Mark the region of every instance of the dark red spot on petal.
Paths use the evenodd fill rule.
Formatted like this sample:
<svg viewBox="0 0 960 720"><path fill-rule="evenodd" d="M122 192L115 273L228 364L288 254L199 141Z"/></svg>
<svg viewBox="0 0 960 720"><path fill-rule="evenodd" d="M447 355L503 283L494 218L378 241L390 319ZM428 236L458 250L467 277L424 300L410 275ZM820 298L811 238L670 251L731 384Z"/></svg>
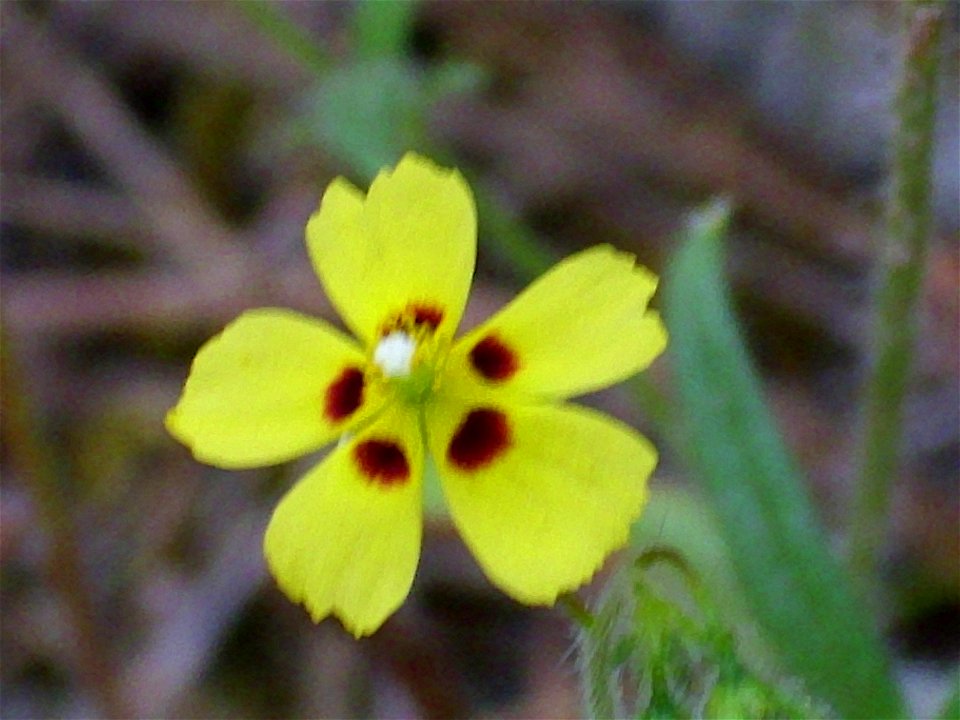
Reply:
<svg viewBox="0 0 960 720"><path fill-rule="evenodd" d="M493 335L488 335L477 343L472 349L469 355L471 363L477 372L485 378L492 381L504 381L513 376L519 370L519 359L516 353L497 337Z"/></svg>
<svg viewBox="0 0 960 720"><path fill-rule="evenodd" d="M331 384L327 389L325 396L324 413L327 419L333 422L338 422L348 417L358 409L363 402L364 376L362 369L351 367L345 369Z"/></svg>
<svg viewBox="0 0 960 720"><path fill-rule="evenodd" d="M462 470L473 471L488 465L507 450L511 442L510 433L506 415L498 410L487 408L472 410L466 417L454 434L447 451L447 460Z"/></svg>
<svg viewBox="0 0 960 720"><path fill-rule="evenodd" d="M367 440L356 445L354 449L354 456L360 470L369 480L385 485L391 485L405 482L410 476L409 464L401 446L391 441L373 440Z"/></svg>
<svg viewBox="0 0 960 720"><path fill-rule="evenodd" d="M440 325L444 315L443 310L434 306L424 305L414 305L412 308L412 314L415 325L420 326L425 325L434 330Z"/></svg>

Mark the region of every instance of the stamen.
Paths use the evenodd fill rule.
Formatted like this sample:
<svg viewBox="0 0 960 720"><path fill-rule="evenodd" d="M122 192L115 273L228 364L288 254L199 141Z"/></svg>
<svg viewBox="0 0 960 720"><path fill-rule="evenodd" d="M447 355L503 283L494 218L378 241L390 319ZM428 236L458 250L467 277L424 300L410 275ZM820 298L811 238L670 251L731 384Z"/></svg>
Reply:
<svg viewBox="0 0 960 720"><path fill-rule="evenodd" d="M394 331L383 337L375 348L373 357L374 361L381 369L386 377L404 377L410 374L413 359L417 346L416 341L407 333L400 331Z"/></svg>
<svg viewBox="0 0 960 720"><path fill-rule="evenodd" d="M435 331L443 319L444 314L442 309L433 306L425 305L413 305L411 309L415 325L420 326L426 326Z"/></svg>
<svg viewBox="0 0 960 720"><path fill-rule="evenodd" d="M409 303L402 311L393 316L380 327L380 335L385 336L397 331L402 331L419 337L422 335L421 331L426 331L430 334L434 334L444 318L444 310L438 306L426 303Z"/></svg>

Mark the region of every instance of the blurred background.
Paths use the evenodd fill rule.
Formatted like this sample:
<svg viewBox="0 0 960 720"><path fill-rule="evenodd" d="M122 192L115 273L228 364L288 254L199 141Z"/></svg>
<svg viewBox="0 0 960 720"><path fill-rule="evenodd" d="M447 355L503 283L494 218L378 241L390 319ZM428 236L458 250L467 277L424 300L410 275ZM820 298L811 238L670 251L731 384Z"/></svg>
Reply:
<svg viewBox="0 0 960 720"><path fill-rule="evenodd" d="M0 715L7 718L112 716L563 717L580 714L568 620L558 612L520 607L490 587L440 514L431 520L412 598L375 636L357 643L333 620L316 626L275 588L261 557L262 532L275 502L311 461L262 471L226 472L199 465L161 426L199 345L244 309L267 305L290 306L338 322L306 260L302 230L328 181L343 174L361 185L411 147L462 169L479 195L480 261L467 324L488 315L554 259L600 241L614 243L661 271L688 210L721 193L737 208L728 255L737 308L771 403L839 549L849 504L857 394L863 374L871 264L878 241L901 17L897 3L555 2L424 3L5 2L0 7L3 412L0 517ZM929 710L960 659L960 252L958 248L958 12L953 4L944 50L934 173L936 229L921 306L921 335L907 404L905 460L884 555L883 631L897 656L897 671L919 715ZM664 450L652 504L635 535L671 540L722 575L728 571L708 515L634 384L585 399L639 427ZM655 386L670 390L670 352L647 373Z"/></svg>

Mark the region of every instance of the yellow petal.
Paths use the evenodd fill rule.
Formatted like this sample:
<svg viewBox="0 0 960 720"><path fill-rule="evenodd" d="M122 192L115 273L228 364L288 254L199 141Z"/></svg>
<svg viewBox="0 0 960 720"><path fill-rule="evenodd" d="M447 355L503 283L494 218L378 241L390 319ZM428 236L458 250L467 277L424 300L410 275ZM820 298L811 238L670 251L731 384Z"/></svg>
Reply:
<svg viewBox="0 0 960 720"><path fill-rule="evenodd" d="M316 450L378 409L382 401L363 380L365 357L353 342L326 324L291 311L270 308L247 311L199 349L178 404L167 414L166 425L170 432L191 449L198 460L225 468L255 467L281 462Z"/></svg>
<svg viewBox="0 0 960 720"><path fill-rule="evenodd" d="M274 512L265 535L264 553L279 586L295 602L302 602L316 622L331 614L338 616L348 630L358 637L374 632L407 596L417 567L421 542L423 449L416 416L403 406L391 406L363 431L337 449L287 493Z"/></svg>
<svg viewBox="0 0 960 720"><path fill-rule="evenodd" d="M597 412L573 405L498 406L493 404L472 406L440 399L427 410L427 429L430 450L439 468L444 491L455 524L491 581L517 600L529 604L552 604L558 594L575 589L591 577L610 552L626 543L631 522L638 517L646 499L646 482L657 462L657 452L647 440L627 426Z"/></svg>
<svg viewBox="0 0 960 720"><path fill-rule="evenodd" d="M394 170L383 170L375 179L367 196L341 177L328 187L318 210L309 220L305 234L311 258L328 294L349 327L369 344L377 340L383 324L412 306L434 313L441 313L440 329L451 337L461 319L474 269L476 246L476 214L471 191L458 171L441 169L426 159L411 153L404 156Z"/></svg>
<svg viewBox="0 0 960 720"><path fill-rule="evenodd" d="M606 246L597 246L567 258L541 277L501 311L455 344L448 366L450 388L472 381L499 388L551 398L574 396L615 383L645 368L665 348L667 335L658 313L647 309L647 303L657 287L657 277L645 268L635 265L633 256Z"/></svg>

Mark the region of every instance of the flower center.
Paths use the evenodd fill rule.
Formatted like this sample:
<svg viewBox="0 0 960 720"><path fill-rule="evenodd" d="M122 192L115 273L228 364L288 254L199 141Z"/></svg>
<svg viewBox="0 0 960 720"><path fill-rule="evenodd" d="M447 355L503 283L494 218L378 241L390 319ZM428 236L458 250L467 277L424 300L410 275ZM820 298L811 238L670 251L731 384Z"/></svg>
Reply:
<svg viewBox="0 0 960 720"><path fill-rule="evenodd" d="M419 332L411 334L403 330L393 330L385 335L374 348L373 361L380 370L388 384L393 387L402 399L414 405L422 404L428 397L434 386L436 366L436 344L431 333Z"/></svg>
<svg viewBox="0 0 960 720"><path fill-rule="evenodd" d="M386 377L391 378L406 377L410 375L417 344L413 337L402 331L393 331L381 339L375 348L373 357L374 361L380 368Z"/></svg>

